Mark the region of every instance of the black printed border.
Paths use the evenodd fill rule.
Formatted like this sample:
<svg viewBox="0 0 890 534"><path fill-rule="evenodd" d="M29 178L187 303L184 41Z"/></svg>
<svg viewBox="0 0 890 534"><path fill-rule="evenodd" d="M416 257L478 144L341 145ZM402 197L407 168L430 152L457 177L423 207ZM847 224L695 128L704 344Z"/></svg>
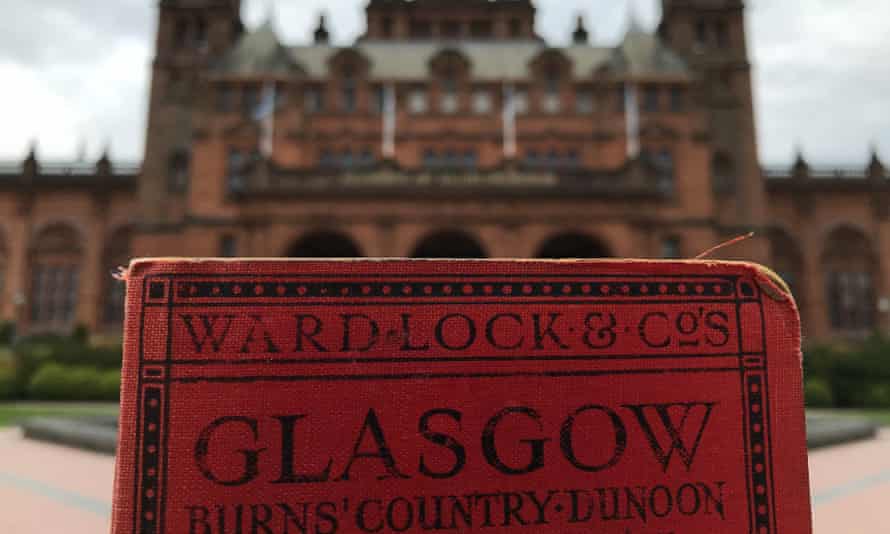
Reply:
<svg viewBox="0 0 890 534"><path fill-rule="evenodd" d="M583 282L570 281L510 283L459 281L453 283L421 281L371 282L294 282L282 275L282 281L253 283L229 281L176 281L173 276L148 277L144 280L141 318L147 306L164 303L171 312L175 298L235 298L243 301L271 297L355 297L360 295L374 298L451 297L496 296L500 297L521 296L610 297L614 296L650 298L660 296L686 297L692 300L702 297L734 297L736 301L756 299L760 306L763 342L766 348L765 321L760 293L752 283L733 277L725 281L713 281L713 277L690 275L677 278L708 278L709 282L649 282L602 280L592 277ZM140 327L140 373L138 379L139 403L137 407L137 439L136 458L139 471L134 492L136 497L133 521L134 531L140 534L167 534L164 525L166 508L165 503L167 436L169 432L169 392L170 380L165 367L153 366L143 360L144 322ZM749 520L753 534L773 534L777 531L773 507L775 489L772 482L771 433L768 419L763 416L768 411L766 368L766 357L762 362L763 367L746 366L740 352L740 371L746 401L745 442L749 489ZM170 340L168 335L167 366L171 364ZM691 368L689 372L707 372ZM494 278L488 274L479 278Z"/></svg>

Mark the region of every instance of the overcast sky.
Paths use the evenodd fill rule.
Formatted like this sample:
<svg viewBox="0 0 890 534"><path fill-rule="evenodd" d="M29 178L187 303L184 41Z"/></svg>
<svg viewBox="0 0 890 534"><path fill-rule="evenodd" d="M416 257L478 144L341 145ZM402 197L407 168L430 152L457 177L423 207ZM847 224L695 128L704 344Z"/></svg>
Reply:
<svg viewBox="0 0 890 534"><path fill-rule="evenodd" d="M0 159L21 159L32 139L37 139L40 155L43 159L74 159L85 142L89 159L110 143L114 159L140 160L143 149L149 66L153 48L157 0L29 0L25 2L5 2L0 19ZM890 164L890 30L890 3L886 0L748 0L748 27L755 68L755 98L762 161L769 164L790 162L796 145L801 145L810 161L826 164L863 164L873 143ZM364 0L245 0L244 20L251 27L262 21L274 3L280 33L285 43L307 42L319 10L328 9L334 41L348 44L362 29ZM554 44L566 43L578 11L585 13L597 42L612 45L621 37L627 20L628 0L539 0L539 32ZM659 17L658 0L633 0L643 25L654 28Z"/></svg>

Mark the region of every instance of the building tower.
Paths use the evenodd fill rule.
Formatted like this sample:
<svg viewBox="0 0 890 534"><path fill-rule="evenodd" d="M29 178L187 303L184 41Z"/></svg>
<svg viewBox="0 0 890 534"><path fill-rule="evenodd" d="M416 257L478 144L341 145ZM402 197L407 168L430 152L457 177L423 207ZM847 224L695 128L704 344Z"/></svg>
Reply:
<svg viewBox="0 0 890 534"><path fill-rule="evenodd" d="M709 123L705 132L712 147L711 164L712 183L717 200L718 222L726 236L761 229L765 225L766 203L763 179L758 156L752 92L751 71L746 42L745 9L743 0L662 0L663 16L659 31L661 38L686 59L698 78L698 93L695 99L707 113ZM754 240L735 254L756 261L767 261L765 240Z"/></svg>
<svg viewBox="0 0 890 534"><path fill-rule="evenodd" d="M192 131L192 115L203 106L196 98L204 69L233 45L243 30L240 14L242 0L160 0L156 45L156 55L153 62L144 163L140 180L139 194L142 211L142 220L146 228L163 225L184 202L184 195L188 188L188 180Z"/></svg>

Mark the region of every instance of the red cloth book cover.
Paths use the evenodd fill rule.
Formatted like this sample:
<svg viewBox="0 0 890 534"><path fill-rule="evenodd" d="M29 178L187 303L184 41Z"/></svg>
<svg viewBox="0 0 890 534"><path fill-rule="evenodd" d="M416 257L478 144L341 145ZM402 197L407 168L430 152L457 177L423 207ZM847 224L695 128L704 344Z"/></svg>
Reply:
<svg viewBox="0 0 890 534"><path fill-rule="evenodd" d="M112 525L113 534L228 534L450 532L653 534L805 534L811 531L798 313L785 285L763 268L745 263L614 261L256 261L140 260L129 269L121 421Z"/></svg>

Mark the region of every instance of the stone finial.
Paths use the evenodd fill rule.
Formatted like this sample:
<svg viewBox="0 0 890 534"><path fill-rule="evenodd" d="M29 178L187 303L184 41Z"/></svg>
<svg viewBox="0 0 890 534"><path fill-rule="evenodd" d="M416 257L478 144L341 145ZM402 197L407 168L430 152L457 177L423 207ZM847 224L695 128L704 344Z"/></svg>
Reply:
<svg viewBox="0 0 890 534"><path fill-rule="evenodd" d="M575 30L573 33L573 43L578 44L589 44L590 35L586 27L584 16L579 14L577 18L577 25Z"/></svg>
<svg viewBox="0 0 890 534"><path fill-rule="evenodd" d="M796 147L796 155L794 164L792 168L792 177L796 179L804 179L809 177L810 171L810 167L806 160L800 147Z"/></svg>
<svg viewBox="0 0 890 534"><path fill-rule="evenodd" d="M867 175L869 179L878 180L886 177L886 169L878 154L877 147L872 144L870 161L867 170Z"/></svg>
<svg viewBox="0 0 890 534"><path fill-rule="evenodd" d="M330 33L327 28L326 20L326 16L324 13L320 13L318 25L314 33L314 42L317 44L328 44L330 41Z"/></svg>
<svg viewBox="0 0 890 534"><path fill-rule="evenodd" d="M112 166L110 156L110 144L106 144L106 145L99 159L96 163L96 174L100 176L106 177L112 175Z"/></svg>
<svg viewBox="0 0 890 534"><path fill-rule="evenodd" d="M39 168L39 164L37 156L37 141L33 140L29 146L28 152L23 164L23 175L27 178L33 178L38 174Z"/></svg>

